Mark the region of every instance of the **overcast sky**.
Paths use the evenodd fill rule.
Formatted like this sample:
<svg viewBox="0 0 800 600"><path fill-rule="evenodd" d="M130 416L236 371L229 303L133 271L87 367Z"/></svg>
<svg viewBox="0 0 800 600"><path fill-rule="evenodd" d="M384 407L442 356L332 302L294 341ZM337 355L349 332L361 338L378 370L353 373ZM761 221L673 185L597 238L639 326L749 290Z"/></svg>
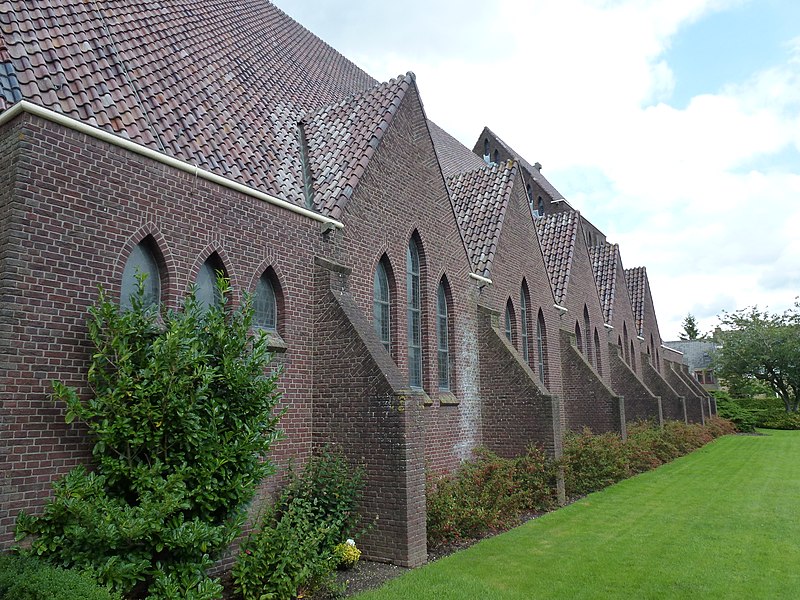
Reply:
<svg viewBox="0 0 800 600"><path fill-rule="evenodd" d="M663 339L677 339L683 318L691 311L698 319L702 331L712 330L720 313L756 304L778 311L790 307L800 292L800 3L796 0L545 0L457 1L279 0L274 3L380 81L411 71L415 72L427 115L471 149L485 124L531 162L540 161L544 173L574 207L620 245L624 267L647 266Z"/></svg>

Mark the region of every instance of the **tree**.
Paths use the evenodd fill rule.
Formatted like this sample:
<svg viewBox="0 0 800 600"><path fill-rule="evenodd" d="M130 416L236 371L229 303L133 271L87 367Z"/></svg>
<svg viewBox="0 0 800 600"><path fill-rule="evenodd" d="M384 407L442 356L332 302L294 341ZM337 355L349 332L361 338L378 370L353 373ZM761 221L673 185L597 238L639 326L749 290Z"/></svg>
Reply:
<svg viewBox="0 0 800 600"><path fill-rule="evenodd" d="M696 319L690 312L682 322L683 329L683 333L679 334L680 340L696 340L700 337L700 333L698 327Z"/></svg>
<svg viewBox="0 0 800 600"><path fill-rule="evenodd" d="M161 314L145 305L143 277L129 310L123 310L101 293L98 305L90 310L88 329L94 347L88 373L91 396L81 399L76 390L56 382L54 398L67 404L66 420L84 422L92 440L93 470L79 466L54 484L54 496L39 517L21 513L17 522L17 540L32 537L27 552L84 572L121 593L138 596L146 589L150 600L173 598L204 600L221 597L222 585L205 574L215 559L240 533L247 509L261 480L274 470L266 455L278 436L276 374L268 374L269 355L265 335L251 335L253 311L248 297L235 311L225 305L231 289L222 277L217 282L216 304L205 310L190 293L180 310Z"/></svg>
<svg viewBox="0 0 800 600"><path fill-rule="evenodd" d="M716 372L722 378L736 381L745 378L752 378L766 383L783 402L787 412L797 412L800 401L800 312L800 305L795 304L794 309L781 314L773 314L754 307L723 315L720 322L729 328L721 332L722 344L715 357Z"/></svg>

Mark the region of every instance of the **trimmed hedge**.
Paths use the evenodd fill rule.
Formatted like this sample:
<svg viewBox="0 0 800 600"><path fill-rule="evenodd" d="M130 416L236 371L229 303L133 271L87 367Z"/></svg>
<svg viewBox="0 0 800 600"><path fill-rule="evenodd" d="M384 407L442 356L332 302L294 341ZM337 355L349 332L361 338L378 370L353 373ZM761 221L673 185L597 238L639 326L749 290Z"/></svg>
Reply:
<svg viewBox="0 0 800 600"><path fill-rule="evenodd" d="M633 475L652 469L700 447L717 437L736 432L736 427L729 421L714 416L704 425L670 421L660 428L649 422L628 423L628 437L624 443L617 433L595 435L587 428L579 432L570 432L565 435L561 461L550 460L541 448L532 447L525 456L512 459L502 458L484 449L476 450L473 460L465 462L457 472L447 475L427 475L427 521L428 541L432 546L461 539L475 539L488 532L507 529L518 524L526 511L542 512L553 508L557 505L556 474L562 468L567 497L576 497L596 491Z"/></svg>
<svg viewBox="0 0 800 600"><path fill-rule="evenodd" d="M38 559L31 557L24 557L0 553L0 598L18 600L117 600L121 597L111 593L77 572L54 567Z"/></svg>

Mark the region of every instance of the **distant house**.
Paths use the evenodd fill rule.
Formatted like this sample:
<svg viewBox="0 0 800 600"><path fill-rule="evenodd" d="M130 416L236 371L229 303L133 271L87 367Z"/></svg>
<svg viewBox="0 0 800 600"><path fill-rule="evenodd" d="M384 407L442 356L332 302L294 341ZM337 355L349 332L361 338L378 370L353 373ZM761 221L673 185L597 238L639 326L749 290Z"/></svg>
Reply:
<svg viewBox="0 0 800 600"><path fill-rule="evenodd" d="M713 356L720 344L712 340L703 339L701 340L687 340L669 341L664 344L683 353L685 361L688 365L690 371L698 382L707 390L716 390L721 389L714 373L713 364Z"/></svg>

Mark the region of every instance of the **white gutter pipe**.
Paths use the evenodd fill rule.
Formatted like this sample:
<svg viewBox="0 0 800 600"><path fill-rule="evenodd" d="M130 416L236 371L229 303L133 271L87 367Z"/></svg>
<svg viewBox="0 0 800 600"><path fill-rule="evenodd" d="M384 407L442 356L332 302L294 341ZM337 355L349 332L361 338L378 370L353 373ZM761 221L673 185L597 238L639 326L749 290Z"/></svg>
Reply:
<svg viewBox="0 0 800 600"><path fill-rule="evenodd" d="M21 113L25 112L87 135L115 146L120 147L166 165L197 176L226 188L231 189L335 228L341 229L345 226L340 222L300 206L221 176L186 162L164 154L59 113L24 100L21 100L0 115L0 127Z"/></svg>

